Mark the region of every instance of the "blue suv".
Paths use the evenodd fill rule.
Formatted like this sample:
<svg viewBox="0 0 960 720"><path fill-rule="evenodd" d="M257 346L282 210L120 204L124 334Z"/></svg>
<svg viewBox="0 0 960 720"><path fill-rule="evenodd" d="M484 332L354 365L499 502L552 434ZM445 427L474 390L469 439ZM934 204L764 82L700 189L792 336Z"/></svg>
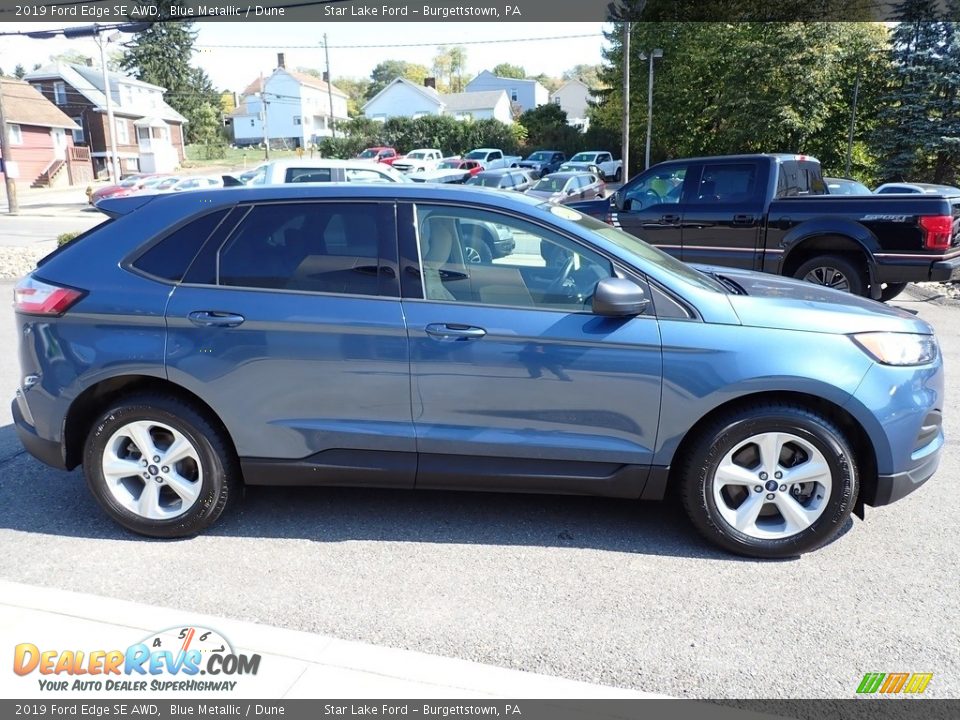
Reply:
<svg viewBox="0 0 960 720"><path fill-rule="evenodd" d="M159 538L193 534L212 524L235 498L240 484L364 486L583 494L657 500L676 487L695 527L707 538L734 553L767 558L798 555L831 540L853 511L893 502L933 475L942 449L943 366L931 326L904 311L812 284L742 270L690 267L623 232L567 208L481 189L330 184L229 189L106 200L99 205L111 219L44 259L14 290L22 376L12 409L22 443L34 456L59 469L83 465L88 487L110 517L134 532ZM466 249L478 227L516 241L506 257L476 261Z"/></svg>

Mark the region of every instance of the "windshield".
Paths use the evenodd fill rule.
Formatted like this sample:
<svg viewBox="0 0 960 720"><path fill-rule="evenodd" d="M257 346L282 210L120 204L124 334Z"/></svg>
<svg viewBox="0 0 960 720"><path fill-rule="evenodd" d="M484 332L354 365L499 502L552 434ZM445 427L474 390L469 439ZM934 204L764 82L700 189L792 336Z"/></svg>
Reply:
<svg viewBox="0 0 960 720"><path fill-rule="evenodd" d="M469 159L476 159L481 160L486 159L488 153L485 151L473 151L464 156Z"/></svg>
<svg viewBox="0 0 960 720"><path fill-rule="evenodd" d="M422 159L426 158L427 154L428 153L421 151L410 152L406 157L409 159Z"/></svg>
<svg viewBox="0 0 960 720"><path fill-rule="evenodd" d="M653 246L623 231L564 206L562 209L563 217L572 221L582 228L599 235L631 254L639 257L655 265L689 283L701 288L726 293L730 292L723 285L708 275L700 272ZM548 203L538 206L550 212L557 212L556 208Z"/></svg>
<svg viewBox="0 0 960 720"><path fill-rule="evenodd" d="M596 153L578 153L572 157L570 161L573 162L594 162L596 157Z"/></svg>
<svg viewBox="0 0 960 720"><path fill-rule="evenodd" d="M358 157L363 159L376 158L378 151L371 149L367 149L360 153Z"/></svg>
<svg viewBox="0 0 960 720"><path fill-rule="evenodd" d="M449 161L444 161L439 164L437 168L444 169L455 169L460 167L460 160L451 160Z"/></svg>
<svg viewBox="0 0 960 720"><path fill-rule="evenodd" d="M557 178L550 176L540 180L533 186L532 190L537 191L551 192L552 193L562 192L568 180L567 178Z"/></svg>
<svg viewBox="0 0 960 720"><path fill-rule="evenodd" d="M535 152L528 157L527 160L532 161L548 161L550 158L550 154L546 152Z"/></svg>
<svg viewBox="0 0 960 720"><path fill-rule="evenodd" d="M137 177L133 177L122 180L118 184L119 187L131 187L142 181L144 179L138 176Z"/></svg>

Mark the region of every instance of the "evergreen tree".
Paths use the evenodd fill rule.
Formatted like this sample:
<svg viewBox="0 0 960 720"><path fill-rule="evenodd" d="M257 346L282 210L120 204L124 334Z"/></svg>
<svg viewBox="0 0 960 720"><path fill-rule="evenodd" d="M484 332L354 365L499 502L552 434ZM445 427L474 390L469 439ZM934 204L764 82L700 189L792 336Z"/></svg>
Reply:
<svg viewBox="0 0 960 720"><path fill-rule="evenodd" d="M205 134L206 105L219 107L219 94L204 71L190 65L196 36L192 23L180 22L158 22L152 24L148 29L136 35L127 45L127 49L121 61L121 68L131 73L140 80L166 88L165 101L187 119L185 130L188 143L196 142ZM158 4L161 9L161 16L168 12L172 2L161 0Z"/></svg>
<svg viewBox="0 0 960 720"><path fill-rule="evenodd" d="M23 79L27 72L23 65L18 63L15 67L14 76L18 79Z"/></svg>

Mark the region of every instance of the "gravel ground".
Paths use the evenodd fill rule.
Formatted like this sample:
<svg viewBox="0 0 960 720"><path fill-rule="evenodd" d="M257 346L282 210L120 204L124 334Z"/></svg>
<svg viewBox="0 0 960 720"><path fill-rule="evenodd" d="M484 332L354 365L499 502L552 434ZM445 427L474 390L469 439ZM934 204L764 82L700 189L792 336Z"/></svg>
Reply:
<svg viewBox="0 0 960 720"><path fill-rule="evenodd" d="M32 270L36 265L37 261L53 250L56 246L55 242L51 241L25 247L6 247L0 246L0 278L7 279L13 279L21 277Z"/></svg>

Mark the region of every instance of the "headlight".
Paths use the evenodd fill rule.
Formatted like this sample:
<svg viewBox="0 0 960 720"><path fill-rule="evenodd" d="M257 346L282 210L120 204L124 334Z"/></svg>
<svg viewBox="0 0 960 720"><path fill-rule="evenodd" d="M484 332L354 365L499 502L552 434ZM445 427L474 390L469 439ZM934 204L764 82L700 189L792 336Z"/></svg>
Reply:
<svg viewBox="0 0 960 720"><path fill-rule="evenodd" d="M935 336L910 333L880 332L869 332L851 335L851 339L873 358L879 362L887 365L902 366L922 365L932 362L937 356L937 345Z"/></svg>

